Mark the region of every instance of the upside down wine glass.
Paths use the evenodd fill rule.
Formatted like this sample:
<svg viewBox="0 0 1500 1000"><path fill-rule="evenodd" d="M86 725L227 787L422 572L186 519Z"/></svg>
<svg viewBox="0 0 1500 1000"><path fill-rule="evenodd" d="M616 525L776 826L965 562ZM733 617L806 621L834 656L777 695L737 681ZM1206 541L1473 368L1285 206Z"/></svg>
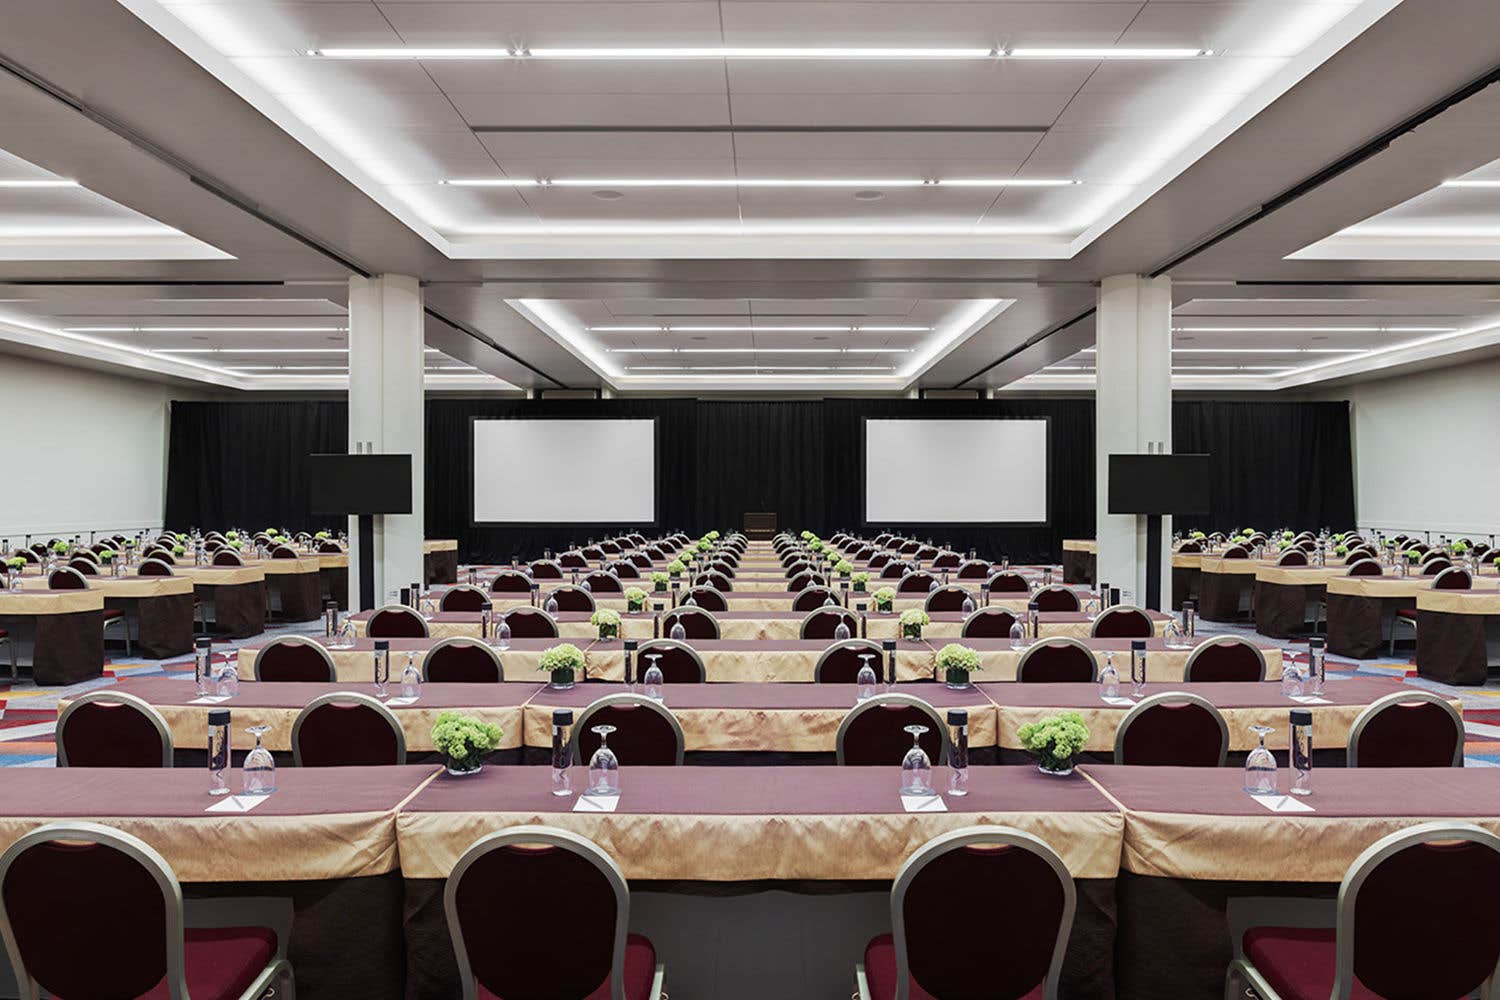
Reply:
<svg viewBox="0 0 1500 1000"><path fill-rule="evenodd" d="M1274 756L1265 745L1265 737L1274 731L1272 727L1263 725L1253 725L1248 728L1258 736L1259 743L1246 757L1244 790L1253 795L1276 795L1278 790L1277 779L1277 766Z"/></svg>
<svg viewBox="0 0 1500 1000"><path fill-rule="evenodd" d="M591 726L591 731L600 737L600 745L589 760L589 783L588 794L598 796L616 796L620 795L619 772L619 763L615 754L607 745L607 736L615 731L615 727L608 725Z"/></svg>
<svg viewBox="0 0 1500 1000"><path fill-rule="evenodd" d="M928 731L928 727L914 724L904 727L905 731L913 736L913 745L903 759L902 768L901 794L925 796L933 794L930 760L920 745L920 737Z"/></svg>
<svg viewBox="0 0 1500 1000"><path fill-rule="evenodd" d="M263 735L271 729L270 725L261 724L247 727L246 731L255 737L255 745L245 758L242 768L242 795L268 795L276 790L275 781L276 764L270 751L263 746Z"/></svg>
<svg viewBox="0 0 1500 1000"><path fill-rule="evenodd" d="M867 652L859 654L861 665L856 677L857 693L857 701L862 702L872 697L877 693L878 679L871 662L876 655L872 653Z"/></svg>

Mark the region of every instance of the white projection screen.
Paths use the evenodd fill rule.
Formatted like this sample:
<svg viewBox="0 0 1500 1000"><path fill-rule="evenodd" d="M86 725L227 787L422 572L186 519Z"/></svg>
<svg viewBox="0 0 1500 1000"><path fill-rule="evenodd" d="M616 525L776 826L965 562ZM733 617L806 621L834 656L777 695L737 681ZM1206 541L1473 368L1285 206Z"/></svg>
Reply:
<svg viewBox="0 0 1500 1000"><path fill-rule="evenodd" d="M1048 522L1048 422L1044 419L867 419L865 427L865 521L873 523L1008 523L1043 524Z"/></svg>
<svg viewBox="0 0 1500 1000"><path fill-rule="evenodd" d="M655 521L655 421L651 419L517 419L474 419L473 424L473 519L475 523L568 522L645 523Z"/></svg>

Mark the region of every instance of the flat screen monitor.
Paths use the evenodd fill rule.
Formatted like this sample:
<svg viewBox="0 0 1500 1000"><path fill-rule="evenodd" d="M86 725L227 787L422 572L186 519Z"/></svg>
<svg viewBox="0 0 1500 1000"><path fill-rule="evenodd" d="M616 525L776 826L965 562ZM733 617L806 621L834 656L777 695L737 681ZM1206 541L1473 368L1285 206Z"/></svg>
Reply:
<svg viewBox="0 0 1500 1000"><path fill-rule="evenodd" d="M1108 460L1108 514L1211 514L1211 457L1206 454L1111 454Z"/></svg>
<svg viewBox="0 0 1500 1000"><path fill-rule="evenodd" d="M309 456L309 510L314 515L358 514L410 514L412 510L412 457L408 454L315 454Z"/></svg>

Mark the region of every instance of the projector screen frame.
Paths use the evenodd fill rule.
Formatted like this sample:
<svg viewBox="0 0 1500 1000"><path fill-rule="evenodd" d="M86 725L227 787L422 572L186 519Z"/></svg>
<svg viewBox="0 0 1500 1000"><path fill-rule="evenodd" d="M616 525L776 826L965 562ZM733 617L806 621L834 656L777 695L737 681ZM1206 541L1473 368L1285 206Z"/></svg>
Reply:
<svg viewBox="0 0 1500 1000"><path fill-rule="evenodd" d="M521 525L576 525L580 531L595 529L602 531L618 527L653 528L661 523L662 473L659 457L662 453L662 423L658 415L642 416L611 416L588 413L538 416L516 416L470 415L467 450L469 460L468 471L468 523L471 528L511 528ZM640 521L613 520L595 521L477 520L475 507L476 495L476 427L479 422L498 421L569 421L573 420L603 421L608 420L649 421L652 426L653 456L652 482L653 486L652 516L650 520Z"/></svg>
<svg viewBox="0 0 1500 1000"><path fill-rule="evenodd" d="M962 413L925 416L901 416L865 415L861 417L859 480L861 525L867 527L908 528L925 532L935 532L942 529L1051 528L1053 524L1053 486L1051 472L1052 419L1049 415L1027 416L1000 416L977 413ZM1039 521L869 521L868 516L868 484L869 440L867 423L872 419L880 421L907 421L956 420L1041 422L1045 429L1045 442L1043 475L1046 486L1045 517Z"/></svg>

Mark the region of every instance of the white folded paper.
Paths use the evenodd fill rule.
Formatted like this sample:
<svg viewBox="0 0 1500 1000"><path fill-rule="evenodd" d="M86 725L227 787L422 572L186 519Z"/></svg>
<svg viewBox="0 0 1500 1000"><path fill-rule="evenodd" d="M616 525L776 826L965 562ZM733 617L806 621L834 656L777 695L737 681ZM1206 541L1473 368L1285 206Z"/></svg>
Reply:
<svg viewBox="0 0 1500 1000"><path fill-rule="evenodd" d="M1101 700L1106 704L1114 706L1132 707L1135 703L1131 698L1120 696L1107 697L1101 696Z"/></svg>
<svg viewBox="0 0 1500 1000"><path fill-rule="evenodd" d="M587 812L610 813L615 812L620 800L620 795L601 796L584 793L575 800L572 812Z"/></svg>
<svg viewBox="0 0 1500 1000"><path fill-rule="evenodd" d="M196 698L188 702L190 704L219 704L228 700L231 697L227 695L209 695Z"/></svg>
<svg viewBox="0 0 1500 1000"><path fill-rule="evenodd" d="M1257 802L1270 811L1280 813L1309 813L1315 811L1313 807L1299 798L1288 795L1258 795L1253 797Z"/></svg>
<svg viewBox="0 0 1500 1000"><path fill-rule="evenodd" d="M220 813L246 813L254 809L267 799L268 795L232 795L220 799L205 810L205 812Z"/></svg>
<svg viewBox="0 0 1500 1000"><path fill-rule="evenodd" d="M918 812L947 812L946 803L939 794L923 795L912 795L902 794L901 797L904 810L909 813Z"/></svg>

